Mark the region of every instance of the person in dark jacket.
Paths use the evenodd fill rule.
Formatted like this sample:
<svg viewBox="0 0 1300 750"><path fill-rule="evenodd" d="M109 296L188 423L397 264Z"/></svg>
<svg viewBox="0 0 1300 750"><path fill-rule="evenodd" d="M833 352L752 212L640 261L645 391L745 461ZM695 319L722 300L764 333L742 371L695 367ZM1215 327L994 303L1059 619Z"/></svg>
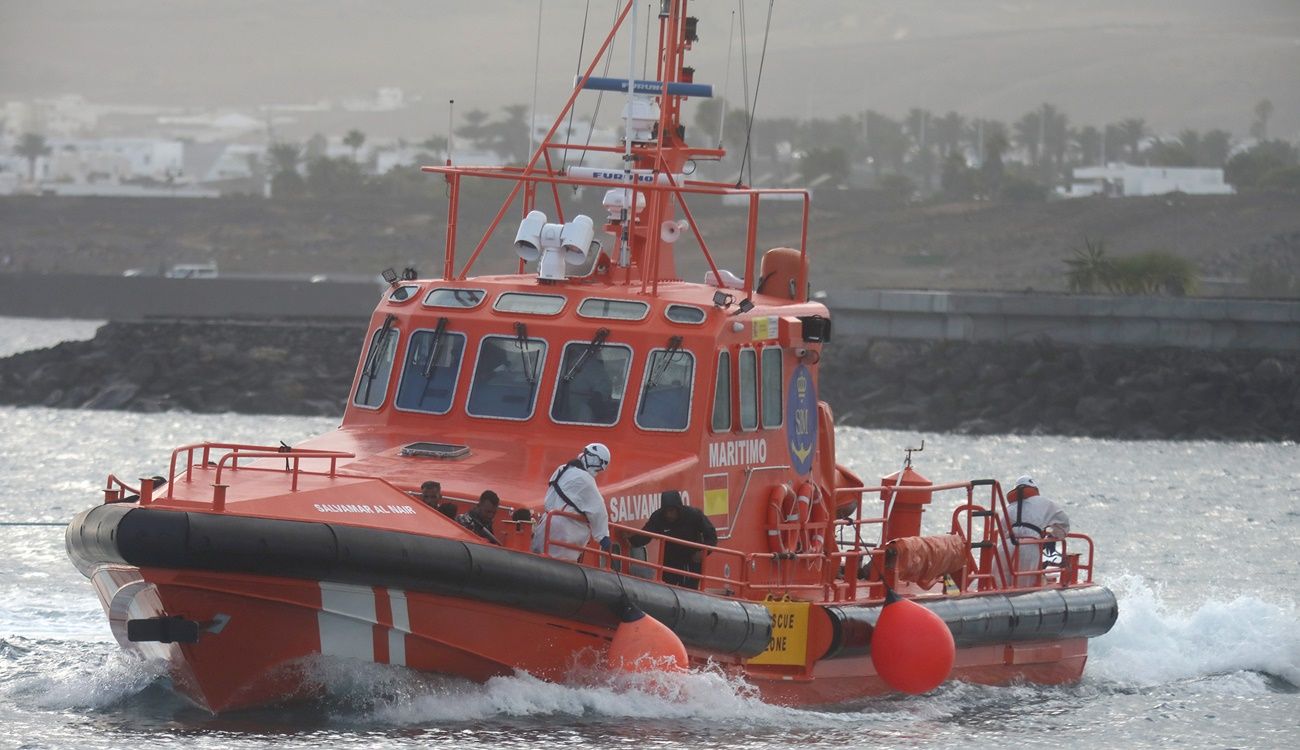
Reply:
<svg viewBox="0 0 1300 750"><path fill-rule="evenodd" d="M494 535L492 527L496 515L499 509L500 501L496 493L490 490L486 490L481 494L476 506L465 513L456 516L455 520L463 526L480 537L496 545L501 545L500 541Z"/></svg>
<svg viewBox="0 0 1300 750"><path fill-rule="evenodd" d="M643 531L660 534L685 541L716 546L717 534L714 526L699 509L684 506L679 491L666 491L661 494L661 507L652 514L643 527ZM700 573L703 556L703 550L665 542L663 552L663 564L667 567L695 574ZM662 579L666 583L696 589L700 587L700 578L694 575L685 575L665 572ZM634 547L641 547L650 543L650 537L642 535L632 535L628 542Z"/></svg>

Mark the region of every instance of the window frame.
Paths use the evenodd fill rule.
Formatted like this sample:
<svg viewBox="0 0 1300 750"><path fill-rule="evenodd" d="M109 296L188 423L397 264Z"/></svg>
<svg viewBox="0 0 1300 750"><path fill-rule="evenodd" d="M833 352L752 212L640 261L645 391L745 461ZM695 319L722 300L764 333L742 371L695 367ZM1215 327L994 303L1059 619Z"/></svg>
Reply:
<svg viewBox="0 0 1300 750"><path fill-rule="evenodd" d="M579 317L595 320L603 320L629 322L637 322L645 320L651 311L649 303L639 300L634 300L598 297L585 297L577 305L576 312ZM589 301L608 302L642 305L642 314L637 318L618 317L584 314L581 308Z"/></svg>
<svg viewBox="0 0 1300 750"><path fill-rule="evenodd" d="M687 389L688 397L686 413L687 417L686 424L681 428L647 427L641 425L639 419L642 403L647 394L645 388L652 370L651 363L655 353L668 351L667 347L658 347L648 350L645 357L642 376L639 382L637 403L633 423L638 429L651 432L659 432L680 433L689 431L691 424L691 419L694 403L694 383L697 372L697 359L693 351L683 346L677 351L690 357L691 365L691 379Z"/></svg>
<svg viewBox="0 0 1300 750"><path fill-rule="evenodd" d="M431 288L421 301L422 307L435 309L458 310L473 310L483 305L484 301L489 297L488 293L486 289L479 288L459 287L450 287L443 286ZM440 291L449 291L454 293L459 291L472 292L477 292L481 295L478 301L472 306L455 306L432 304L428 300L433 294Z"/></svg>
<svg viewBox="0 0 1300 750"><path fill-rule="evenodd" d="M785 412L784 350L781 346L772 345L763 347L759 355L758 369L759 381L759 424L761 429L779 429L783 427ZM767 380L764 367L764 362L769 351L776 353L778 380L778 386L775 391L778 403L776 423L769 423L765 397L768 391Z"/></svg>
<svg viewBox="0 0 1300 750"><path fill-rule="evenodd" d="M465 414L476 419L486 419L517 422L525 422L531 420L535 415L542 378L546 371L546 359L549 352L549 342L543 338L528 336L528 342L539 341L543 346L537 372L537 381L530 411L526 417L509 417L475 414L470 411L470 403L472 399L477 372L481 358L482 348L488 339L499 338L514 341L516 337L510 334L486 334L480 337L475 357L475 362L465 402Z"/></svg>
<svg viewBox="0 0 1300 750"><path fill-rule="evenodd" d="M492 307L493 311L507 315L521 316L554 317L562 315L567 307L568 298L561 294L550 294L522 291L505 291L498 294L493 301ZM553 312L548 313L511 310L504 310L500 308L502 300L511 296L553 299L560 300L560 307Z"/></svg>
<svg viewBox="0 0 1300 750"><path fill-rule="evenodd" d="M445 411L431 411L420 409L405 408L398 405L398 401L406 370L409 365L407 354L415 336L422 332L434 333L436 329L432 328L419 328L411 331L407 341L407 348L403 353L403 365L397 381L397 391L394 395L393 405L395 410L407 413L438 415L445 415L454 410L460 375L463 371L463 363L464 355L468 348L468 335L463 332L444 331L443 336L457 336L462 339L461 361L456 368L456 372L451 387L451 397L448 407Z"/></svg>
<svg viewBox="0 0 1300 750"><path fill-rule="evenodd" d="M703 308L693 305L681 303L670 303L664 307L664 317L671 323L679 325L700 326L704 325L708 318L708 312ZM701 317L699 321L686 321L676 320L671 317L668 312L674 308L680 308L693 310L701 313Z"/></svg>
<svg viewBox="0 0 1300 750"><path fill-rule="evenodd" d="M757 350L752 346L741 346L738 350L736 374L739 432L754 432L758 430L761 422L758 382L759 378ZM753 362L753 383L750 392L754 398L753 405L753 414L754 424L750 427L745 426L744 406L745 390L742 380L743 376L743 362L746 358L746 353L748 353Z"/></svg>
<svg viewBox="0 0 1300 750"><path fill-rule="evenodd" d="M550 406L547 411L548 417L552 423L564 425L575 425L606 428L612 428L617 426L621 420L622 410L627 401L626 394L627 384L630 378L635 351L631 345L624 343L604 343L601 348L615 347L625 349L628 353L627 365L623 378L624 397L620 400L618 409L614 421L608 424L590 422L564 421L554 418L553 411L561 381L562 373L557 370ZM561 348L559 366L562 371L564 365L565 353L568 347L574 344L591 344L589 339L576 339L565 342Z"/></svg>
<svg viewBox="0 0 1300 750"><path fill-rule="evenodd" d="M364 368L369 359L371 348L375 346L377 334L385 328L381 325L372 331L370 344L365 351L354 387L353 394L349 400L350 406L376 412L382 410L387 400L389 386L391 385L393 368L390 363L388 376L385 380L384 389L378 402L373 406L358 403L357 399L361 382L361 378L365 377ZM389 327L390 334L397 336L394 345L393 362L397 360L398 351L403 345L402 333L394 321L393 325Z"/></svg>
<svg viewBox="0 0 1300 750"><path fill-rule="evenodd" d="M724 347L718 350L715 360L715 372L713 394L713 405L710 416L710 432L714 434L723 434L733 432L735 425L735 411L733 401L732 375L731 354L730 350ZM718 395L718 388L724 382L726 386L725 400L727 412L727 423L725 427L718 427L715 421L719 402ZM721 363L725 357L727 364L727 371L724 375L721 371Z"/></svg>

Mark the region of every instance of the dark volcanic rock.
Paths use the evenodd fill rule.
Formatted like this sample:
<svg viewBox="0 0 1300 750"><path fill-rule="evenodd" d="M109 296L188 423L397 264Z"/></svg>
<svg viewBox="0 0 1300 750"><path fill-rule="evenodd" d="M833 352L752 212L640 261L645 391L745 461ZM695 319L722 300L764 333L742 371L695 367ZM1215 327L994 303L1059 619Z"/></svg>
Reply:
<svg viewBox="0 0 1300 750"><path fill-rule="evenodd" d="M165 323L107 323L91 341L65 342L49 349L23 352L0 361L0 403L156 412L179 408L197 412L225 412L341 415L365 331L358 325L312 325L288 323L169 322Z"/></svg>
<svg viewBox="0 0 1300 750"><path fill-rule="evenodd" d="M1076 435L1141 439L1235 439L1300 440L1300 353L1137 349L1116 347L1061 346L1040 342L991 344L875 341L862 343L835 342L824 352L820 395L842 414L840 424L922 431L945 430L976 434L1000 433Z"/></svg>
<svg viewBox="0 0 1300 750"><path fill-rule="evenodd" d="M1166 438L1300 440L1300 353L1077 347L1034 342L987 344L878 340L832 343L823 354L819 396L831 404L842 424L924 431L952 431L976 434L1056 434L1143 439ZM89 341L69 342L0 359L0 403L158 412L175 408L191 411L339 415L344 407L364 337L362 326L258 323L108 323Z"/></svg>

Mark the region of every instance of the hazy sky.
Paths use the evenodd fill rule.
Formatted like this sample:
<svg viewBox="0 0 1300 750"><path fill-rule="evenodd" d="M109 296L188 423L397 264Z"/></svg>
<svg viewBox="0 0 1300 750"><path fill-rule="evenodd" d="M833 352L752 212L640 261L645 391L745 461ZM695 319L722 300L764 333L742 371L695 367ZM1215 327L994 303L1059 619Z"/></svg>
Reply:
<svg viewBox="0 0 1300 750"><path fill-rule="evenodd" d="M1127 116L1141 116L1158 129L1223 127L1244 135L1255 103L1266 96L1276 105L1273 133L1300 138L1300 0L776 0L758 115L832 116L869 107L897 115L912 106L1012 119L1045 100L1062 107L1076 124L1097 124ZM450 97L461 107L488 109L531 101L538 1L374 0L0 0L0 100L76 92L100 102L243 106L357 96L389 84L426 100L396 127L415 137L445 129L437 118ZM556 110L574 73L586 0L543 0L541 82L542 112ZM702 0L694 4L702 40L688 58L702 79L723 88L730 28L738 0ZM745 5L753 86L768 3L750 0ZM608 28L613 0L592 0L587 56ZM729 93L737 101L742 91L738 21ZM614 58L614 74L626 74L627 44L621 40Z"/></svg>

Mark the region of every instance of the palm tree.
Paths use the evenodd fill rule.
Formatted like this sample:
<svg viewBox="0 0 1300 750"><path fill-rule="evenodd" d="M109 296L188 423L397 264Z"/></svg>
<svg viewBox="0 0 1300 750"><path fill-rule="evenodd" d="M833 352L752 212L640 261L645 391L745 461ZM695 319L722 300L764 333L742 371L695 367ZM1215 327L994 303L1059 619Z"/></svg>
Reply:
<svg viewBox="0 0 1300 750"><path fill-rule="evenodd" d="M26 133L21 138L18 144L14 149L15 154L29 161L29 180L35 182L35 163L38 158L50 154L51 150L43 136L33 133Z"/></svg>
<svg viewBox="0 0 1300 750"><path fill-rule="evenodd" d="M1044 103L1041 108L1043 129L1043 142L1042 146L1045 154L1048 158L1044 160L1043 178L1045 182L1050 183L1054 182L1063 163L1069 144L1069 129L1067 116L1048 103Z"/></svg>
<svg viewBox="0 0 1300 750"><path fill-rule="evenodd" d="M873 174L879 182L884 167L888 166L896 173L901 173L908 147L908 141L900 123L880 113L870 110L866 113L867 153L872 162Z"/></svg>
<svg viewBox="0 0 1300 750"><path fill-rule="evenodd" d="M1079 162L1085 166L1100 162L1102 154L1102 133L1092 125L1071 131L1071 138L1078 152Z"/></svg>
<svg viewBox="0 0 1300 750"><path fill-rule="evenodd" d="M270 145L267 151L274 174L280 174L290 172L296 173L302 154L302 150L297 144L288 142L277 142Z"/></svg>
<svg viewBox="0 0 1300 750"><path fill-rule="evenodd" d="M1027 151L1032 165L1036 170L1040 163L1040 153L1043 125L1041 114L1037 109L1024 115L1014 124L1015 140L1016 144Z"/></svg>
<svg viewBox="0 0 1300 750"><path fill-rule="evenodd" d="M358 161L358 154L359 150L366 140L365 134L358 130L352 128L345 136L343 140L344 145L348 146L352 150L354 162Z"/></svg>
<svg viewBox="0 0 1300 750"><path fill-rule="evenodd" d="M1255 105L1254 112L1256 119L1251 128L1251 135L1259 140L1263 141L1268 139L1268 122L1274 110L1274 106L1269 99L1263 99Z"/></svg>
<svg viewBox="0 0 1300 750"><path fill-rule="evenodd" d="M934 140L940 147L942 155L946 158L958 150L961 142L965 124L965 118L955 111L951 111L934 121Z"/></svg>
<svg viewBox="0 0 1300 750"><path fill-rule="evenodd" d="M1222 167L1227 161L1232 148L1232 135L1223 129L1216 129L1206 132L1201 136L1196 154L1198 165L1210 167Z"/></svg>
<svg viewBox="0 0 1300 750"><path fill-rule="evenodd" d="M1147 128L1143 119L1139 118L1128 118L1118 123L1119 132L1123 142L1127 145L1130 162L1137 163L1139 151L1142 139L1147 135Z"/></svg>
<svg viewBox="0 0 1300 750"><path fill-rule="evenodd" d="M1004 168L1002 157L1005 152L1010 146L1005 129L1000 123L993 123L999 127L989 128L986 133L984 147L984 161L981 167L981 176L987 197L994 199L1000 194Z"/></svg>

